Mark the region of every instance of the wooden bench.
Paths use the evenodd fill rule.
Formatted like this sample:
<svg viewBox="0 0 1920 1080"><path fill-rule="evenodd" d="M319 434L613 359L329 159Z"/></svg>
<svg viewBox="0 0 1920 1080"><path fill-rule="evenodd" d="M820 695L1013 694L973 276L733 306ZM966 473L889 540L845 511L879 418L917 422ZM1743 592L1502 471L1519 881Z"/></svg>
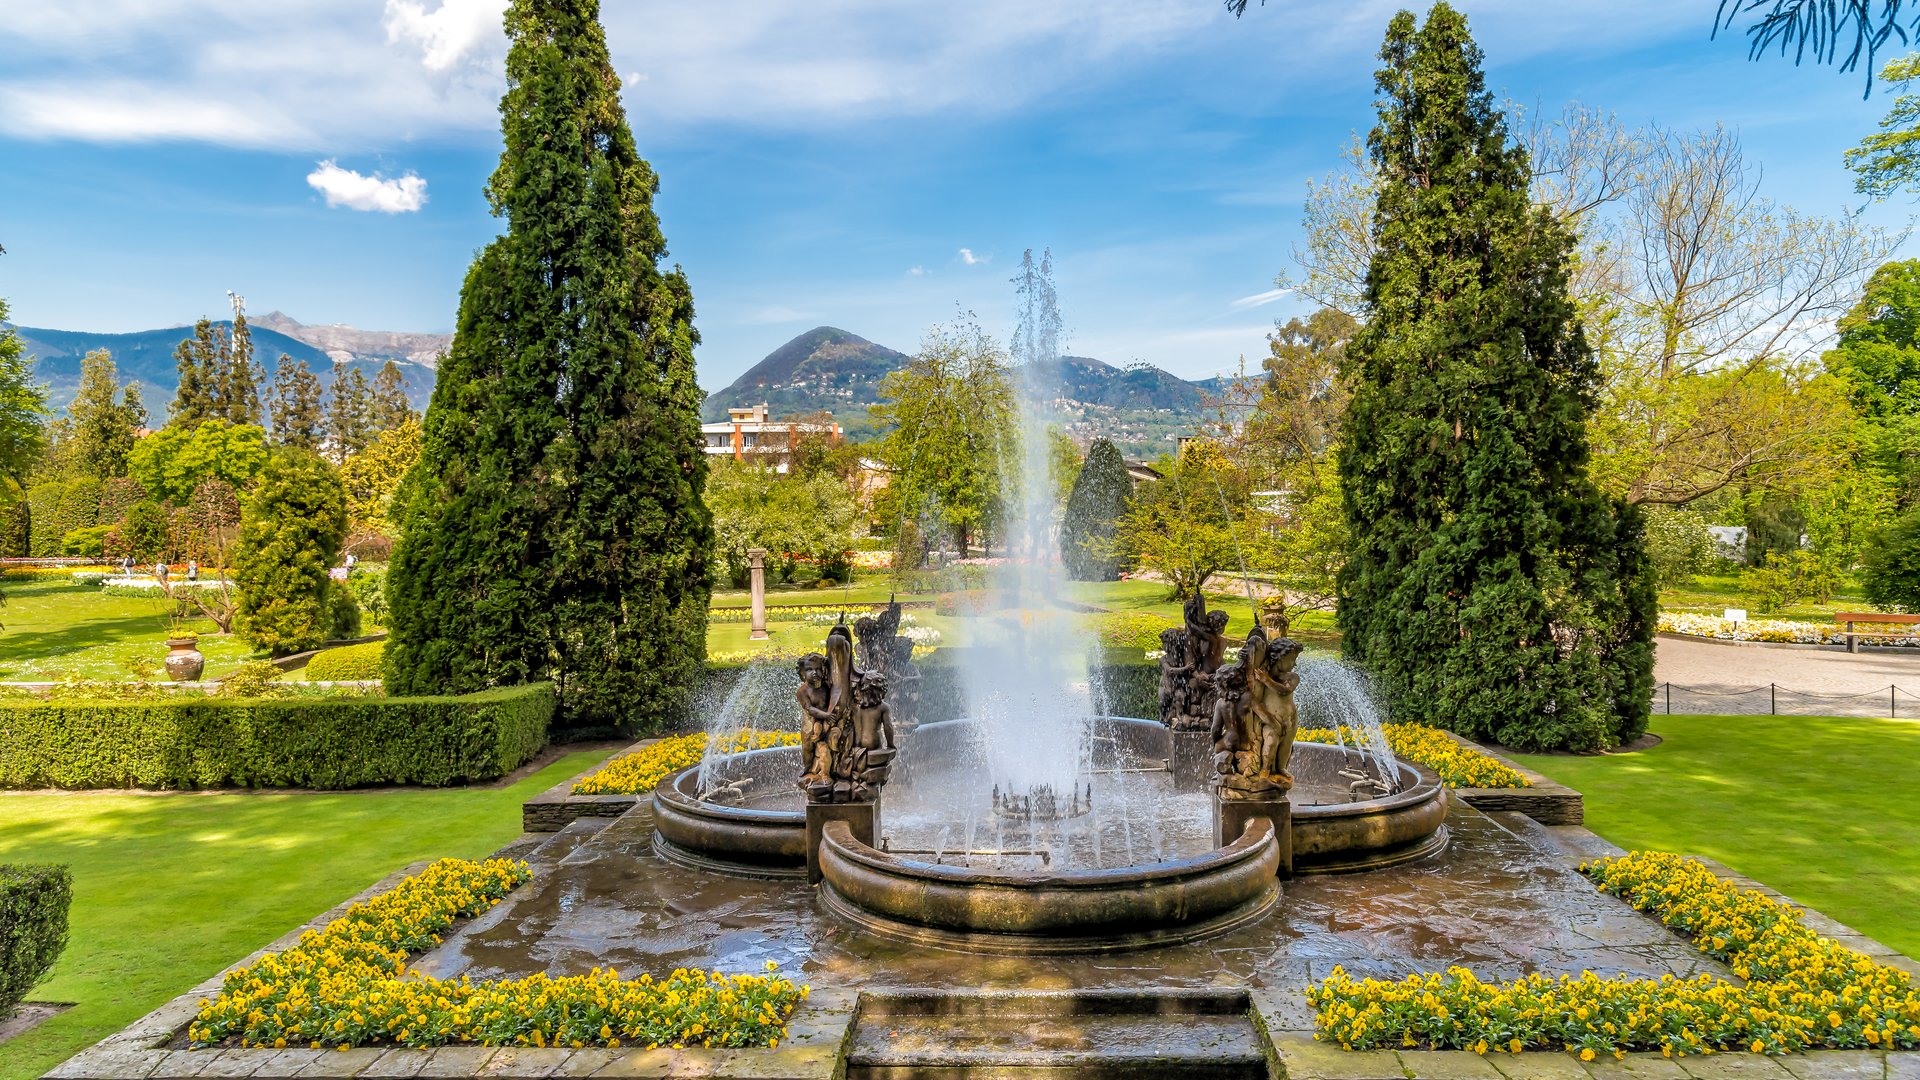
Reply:
<svg viewBox="0 0 1920 1080"><path fill-rule="evenodd" d="M1842 612L1835 615L1836 622L1844 623L1848 651L1857 653L1859 637L1888 637L1899 636L1898 632L1891 629L1878 631L1856 632L1855 623L1908 627L1920 626L1920 614L1907 614L1876 612Z"/></svg>

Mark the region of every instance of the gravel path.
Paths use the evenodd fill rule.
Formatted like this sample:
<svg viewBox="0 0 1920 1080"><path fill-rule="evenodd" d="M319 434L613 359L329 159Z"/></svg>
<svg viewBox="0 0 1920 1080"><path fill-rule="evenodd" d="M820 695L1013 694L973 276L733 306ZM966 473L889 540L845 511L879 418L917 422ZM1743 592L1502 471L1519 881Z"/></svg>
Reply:
<svg viewBox="0 0 1920 1080"><path fill-rule="evenodd" d="M1765 648L1662 636L1656 638L1656 681L1672 684L1673 690L1657 689L1654 704L1656 713L1668 708L1675 713L1757 713L1863 715L1920 717L1920 651L1863 648L1857 655L1840 649L1815 647ZM1898 686L1899 692L1890 696L1888 686Z"/></svg>

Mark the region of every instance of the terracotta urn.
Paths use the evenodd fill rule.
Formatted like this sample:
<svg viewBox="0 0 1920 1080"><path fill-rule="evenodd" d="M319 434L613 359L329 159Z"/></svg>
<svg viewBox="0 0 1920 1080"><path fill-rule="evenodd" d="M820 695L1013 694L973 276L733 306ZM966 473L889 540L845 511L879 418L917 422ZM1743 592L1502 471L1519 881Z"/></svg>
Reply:
<svg viewBox="0 0 1920 1080"><path fill-rule="evenodd" d="M167 643L169 651L163 662L170 678L177 682L199 681L205 665L205 657L197 648L197 636L168 638Z"/></svg>

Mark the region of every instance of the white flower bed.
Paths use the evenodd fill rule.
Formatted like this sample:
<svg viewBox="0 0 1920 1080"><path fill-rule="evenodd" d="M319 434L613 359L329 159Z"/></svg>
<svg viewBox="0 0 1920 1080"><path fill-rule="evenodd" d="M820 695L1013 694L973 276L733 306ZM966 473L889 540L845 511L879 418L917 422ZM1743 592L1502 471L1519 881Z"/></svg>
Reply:
<svg viewBox="0 0 1920 1080"><path fill-rule="evenodd" d="M1846 636L1842 626L1789 620L1767 619L1732 620L1710 615L1662 612L1657 625L1660 631L1722 640L1812 644L1845 644ZM1904 633L1891 636L1862 636L1861 644L1871 646L1920 646L1920 634Z"/></svg>
<svg viewBox="0 0 1920 1080"><path fill-rule="evenodd" d="M119 587L154 590L159 590L162 586L157 579L150 577L111 577L100 583L104 587ZM211 587L232 584L220 579L210 579L188 580L182 576L169 578L169 586L175 588L188 588Z"/></svg>

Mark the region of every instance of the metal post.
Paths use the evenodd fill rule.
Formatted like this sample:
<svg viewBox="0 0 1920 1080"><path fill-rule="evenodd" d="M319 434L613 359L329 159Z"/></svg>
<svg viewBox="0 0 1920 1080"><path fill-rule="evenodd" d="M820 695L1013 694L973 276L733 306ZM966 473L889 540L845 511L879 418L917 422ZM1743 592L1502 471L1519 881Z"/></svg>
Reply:
<svg viewBox="0 0 1920 1080"><path fill-rule="evenodd" d="M1770 699L1770 715L1777 715L1777 684L1769 683Z"/></svg>
<svg viewBox="0 0 1920 1080"><path fill-rule="evenodd" d="M1665 706L1665 710L1666 714L1671 715L1671 684L1670 681L1664 684Z"/></svg>

